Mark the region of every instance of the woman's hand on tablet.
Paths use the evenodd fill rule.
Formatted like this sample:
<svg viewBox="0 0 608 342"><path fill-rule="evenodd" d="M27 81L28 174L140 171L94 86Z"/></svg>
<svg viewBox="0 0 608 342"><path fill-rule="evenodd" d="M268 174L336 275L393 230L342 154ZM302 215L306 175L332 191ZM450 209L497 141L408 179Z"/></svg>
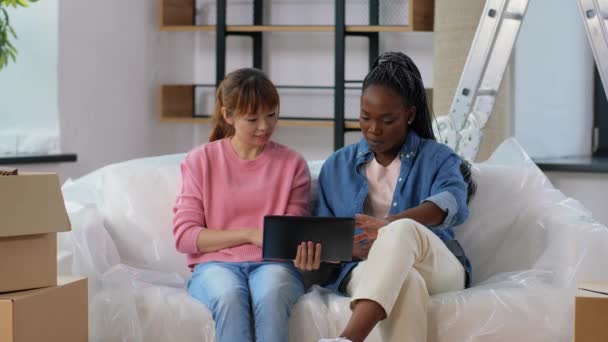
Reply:
<svg viewBox="0 0 608 342"><path fill-rule="evenodd" d="M358 234L355 238L353 245L353 258L362 260L366 260L368 256L370 250L375 240L369 240L365 234Z"/></svg>
<svg viewBox="0 0 608 342"><path fill-rule="evenodd" d="M298 247L295 260L293 261L296 268L302 271L312 271L320 269L321 257L321 252L322 248L320 243L313 244L310 240L309 242L302 242Z"/></svg>
<svg viewBox="0 0 608 342"><path fill-rule="evenodd" d="M367 237L370 239L377 239L378 230L380 229L389 223L389 221L385 219L381 219L367 215L361 214L357 214L355 217L355 226L362 229Z"/></svg>

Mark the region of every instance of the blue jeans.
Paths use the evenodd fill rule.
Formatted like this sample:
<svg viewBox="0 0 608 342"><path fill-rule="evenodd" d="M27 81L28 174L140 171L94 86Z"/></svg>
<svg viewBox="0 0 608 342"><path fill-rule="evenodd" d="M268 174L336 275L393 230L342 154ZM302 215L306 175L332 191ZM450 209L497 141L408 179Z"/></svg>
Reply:
<svg viewBox="0 0 608 342"><path fill-rule="evenodd" d="M207 262L196 265L188 285L188 291L190 295L197 299L209 308L215 321L217 342L254 341L252 330L253 325L255 332L255 340L262 342L288 342L288 322L291 308L304 292L304 287L300 273L295 268L292 263L256 262L229 263L225 262Z"/></svg>

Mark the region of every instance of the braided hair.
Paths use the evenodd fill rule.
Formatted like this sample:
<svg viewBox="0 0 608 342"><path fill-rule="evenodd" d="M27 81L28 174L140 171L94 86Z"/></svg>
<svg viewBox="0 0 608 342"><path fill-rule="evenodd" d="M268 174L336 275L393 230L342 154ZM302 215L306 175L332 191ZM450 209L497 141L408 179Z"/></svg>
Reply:
<svg viewBox="0 0 608 342"><path fill-rule="evenodd" d="M414 119L410 126L418 135L426 139L436 140L432 128L432 115L430 111L427 98L420 71L411 58L400 52L386 52L379 56L372 64L371 70L365 78L363 84L363 93L369 86L376 85L381 85L393 90L397 94L401 96L405 107L415 106L416 110L416 114Z"/></svg>
<svg viewBox="0 0 608 342"><path fill-rule="evenodd" d="M421 74L418 68L410 57L400 52L385 52L375 59L371 67L371 71L367 75L364 80L362 89L363 93L369 86L378 85L386 87L392 90L402 98L405 107L414 106L416 110L416 114L410 126L420 137L436 141L432 126L433 116L429 106ZM460 170L468 187L467 192L467 203L472 198L476 191L476 185L472 178L471 165L468 161L462 159Z"/></svg>

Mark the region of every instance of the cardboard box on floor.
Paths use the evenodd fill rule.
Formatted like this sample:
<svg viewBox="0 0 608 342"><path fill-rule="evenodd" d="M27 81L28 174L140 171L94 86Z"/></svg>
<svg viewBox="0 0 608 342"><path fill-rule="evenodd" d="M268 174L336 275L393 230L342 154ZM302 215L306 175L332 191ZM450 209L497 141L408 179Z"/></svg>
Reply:
<svg viewBox="0 0 608 342"><path fill-rule="evenodd" d="M70 231L71 227L60 188L59 179L56 174L42 173L22 173L18 175L0 176L0 293L57 285L57 253L56 232Z"/></svg>
<svg viewBox="0 0 608 342"><path fill-rule="evenodd" d="M88 338L88 287L86 278L61 277L56 281L58 286L10 293L0 294L0 342L31 342L35 341L56 342L86 342Z"/></svg>
<svg viewBox="0 0 608 342"><path fill-rule="evenodd" d="M608 283L579 283L575 303L575 326L574 333L575 337L574 342L603 342L608 341Z"/></svg>

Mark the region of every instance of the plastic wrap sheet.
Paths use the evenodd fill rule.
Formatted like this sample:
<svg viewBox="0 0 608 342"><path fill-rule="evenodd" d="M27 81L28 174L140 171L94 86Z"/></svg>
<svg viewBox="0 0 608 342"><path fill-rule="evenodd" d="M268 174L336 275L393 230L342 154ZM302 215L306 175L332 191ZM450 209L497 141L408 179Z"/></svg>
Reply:
<svg viewBox="0 0 608 342"><path fill-rule="evenodd" d="M573 298L577 280L608 280L608 251L604 246L608 246L608 229L594 220L589 212L577 201L567 197L553 187L549 181L527 156L514 139L504 142L487 162L474 165L474 178L478 184L478 192L470 205L471 218L463 225L456 228L456 234L471 260L473 267L473 286L468 290L434 296L430 302L428 334L430 341L571 341L573 324Z"/></svg>
<svg viewBox="0 0 608 342"><path fill-rule="evenodd" d="M214 325L208 310L185 292L186 282L182 274L158 271L125 265L121 260L115 245L103 226L101 217L95 207L87 206L79 207L68 201L68 210L73 227L73 231L69 233L61 233L58 242L58 257L59 273L65 275L86 275L89 279L89 305L90 341L214 341Z"/></svg>
<svg viewBox="0 0 608 342"><path fill-rule="evenodd" d="M58 273L64 275L81 275L89 277L89 341L122 341L126 342L163 341L214 341L214 323L208 310L185 292L188 274L184 257L174 250L171 232L171 206L177 190L179 163L183 155L142 159L105 167L75 181L69 179L62 188L72 227L72 232L58 234ZM173 262L174 268L172 272L166 270L168 262ZM161 188L170 183L173 189Z"/></svg>
<svg viewBox="0 0 608 342"><path fill-rule="evenodd" d="M573 295L578 280L608 280L608 229L594 221L589 212L578 202L555 189L514 140L507 140L486 163L474 164L474 178L478 184L478 192L470 204L471 216L465 224L456 228L456 235L473 263L473 287L463 291L434 295L429 303L428 341L570 341L572 337ZM67 181L63 188L73 230L59 236L59 269L61 274L85 275L90 279L90 341L130 341L141 342L214 341L214 324L208 310L186 293L189 274L184 256L175 251L171 234L172 204L179 187L179 163L185 155L174 155L130 161L106 167L75 181ZM290 324L290 341L316 341L321 337L336 336L350 317L349 300L314 286L293 308ZM310 166L315 180L322 163L311 161ZM380 341L379 331L375 328L368 341Z"/></svg>

